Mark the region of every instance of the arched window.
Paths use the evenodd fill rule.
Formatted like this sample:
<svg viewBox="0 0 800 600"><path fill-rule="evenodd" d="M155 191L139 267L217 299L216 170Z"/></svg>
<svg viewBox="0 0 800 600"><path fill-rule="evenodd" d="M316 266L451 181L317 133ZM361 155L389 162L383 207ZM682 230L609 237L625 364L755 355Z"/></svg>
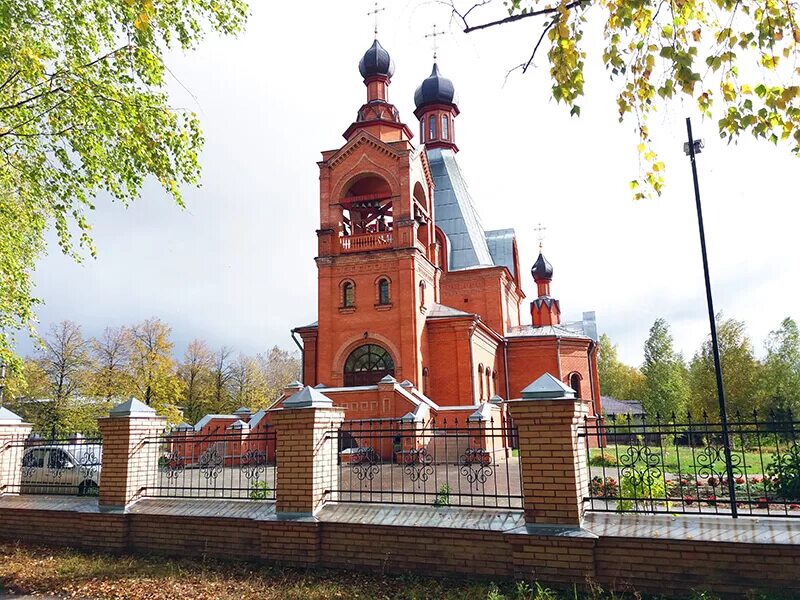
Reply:
<svg viewBox="0 0 800 600"><path fill-rule="evenodd" d="M425 306L425 290L426 286L424 281L420 281L419 286L420 308L424 308Z"/></svg>
<svg viewBox="0 0 800 600"><path fill-rule="evenodd" d="M578 398L582 398L581 389L581 377L579 373L573 372L569 378L570 383L570 387L575 391Z"/></svg>
<svg viewBox="0 0 800 600"><path fill-rule="evenodd" d="M378 305L388 305L390 302L390 291L389 280L385 278L381 278L378 283Z"/></svg>
<svg viewBox="0 0 800 600"><path fill-rule="evenodd" d="M436 138L436 119L434 114L429 117L429 123L428 140L432 140Z"/></svg>
<svg viewBox="0 0 800 600"><path fill-rule="evenodd" d="M484 396L484 380L483 376L484 372L484 368L483 364L479 364L478 369L479 393L479 400L483 400Z"/></svg>
<svg viewBox="0 0 800 600"><path fill-rule="evenodd" d="M383 348L375 344L365 344L353 350L346 360L344 368L344 385L348 387L366 385L374 385L387 375L394 375L394 363L388 352Z"/></svg>
<svg viewBox="0 0 800 600"><path fill-rule="evenodd" d="M354 302L355 294L354 289L355 287L353 283L349 281L345 281L342 285L342 307L347 308L354 307Z"/></svg>
<svg viewBox="0 0 800 600"><path fill-rule="evenodd" d="M447 140L449 139L449 119L447 115L442 115L442 139Z"/></svg>

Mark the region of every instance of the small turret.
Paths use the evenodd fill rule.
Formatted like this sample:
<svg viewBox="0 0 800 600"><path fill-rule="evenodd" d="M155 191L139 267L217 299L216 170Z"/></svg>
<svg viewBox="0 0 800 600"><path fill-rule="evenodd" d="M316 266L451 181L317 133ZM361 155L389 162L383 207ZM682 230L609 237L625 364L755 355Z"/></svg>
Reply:
<svg viewBox="0 0 800 600"><path fill-rule="evenodd" d="M558 325L560 322L560 310L559 301L550 297L550 285L553 274L553 268L549 261L545 258L540 250L539 256L531 269L532 276L537 286L538 293L538 297L531 302L531 308L532 322L535 327L551 325Z"/></svg>
<svg viewBox="0 0 800 600"><path fill-rule="evenodd" d="M438 64L434 62L431 75L422 82L415 92L414 98L416 109L414 114L420 121L420 140L429 148L448 148L458 152L455 142L454 121L459 112L455 89L452 81L441 75Z"/></svg>
<svg viewBox="0 0 800 600"><path fill-rule="evenodd" d="M344 134L345 139L350 139L357 131L366 130L385 141L409 140L413 135L406 125L401 122L399 111L388 100L388 90L394 70L394 63L389 53L376 38L359 62L359 71L367 88L367 101L358 111L356 121L352 123Z"/></svg>

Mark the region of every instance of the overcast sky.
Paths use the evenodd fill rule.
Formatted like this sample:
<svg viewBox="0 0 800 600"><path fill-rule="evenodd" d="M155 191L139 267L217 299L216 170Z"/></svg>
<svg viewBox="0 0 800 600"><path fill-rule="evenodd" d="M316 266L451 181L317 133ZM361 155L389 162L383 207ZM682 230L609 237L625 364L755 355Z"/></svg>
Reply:
<svg viewBox="0 0 800 600"><path fill-rule="evenodd" d="M698 160L716 308L747 323L757 351L762 354L764 336L788 315L800 320L798 242L800 164L786 148L745 140L731 147L717 137L715 122L703 121L690 104L675 103L650 122L657 150L667 165L667 188L660 199L633 202L627 182L638 173L634 123L617 123L614 89L597 54L588 59L586 91L579 120L552 100L544 52L527 75L505 73L526 58L541 29L534 19L467 36L448 24L448 10L432 1L393 0L381 17L380 39L396 63L389 97L414 133L413 92L432 67L430 43L424 37L434 22L450 31L440 42L439 65L456 86L461 111L456 128L460 162L486 229L516 227L524 275L525 315L536 288L527 271L536 258L536 224L546 225L545 254L556 269L552 286L566 320L579 319L582 311L596 310L599 328L619 344L621 359L639 365L649 326L660 315L670 321L678 348L689 358L707 335L708 327L689 161L682 153L686 116L693 116L695 136L705 138L706 147ZM53 245L36 272L37 293L47 303L39 309L40 331L65 318L82 324L87 335L98 335L106 325L125 325L156 315L172 326L178 356L193 337L251 354L276 345L291 349L290 328L316 320L316 228L318 224L318 162L321 151L339 147L366 94L356 65L373 40L368 0L285 2L254 1L247 31L236 40L210 36L197 52L170 56L174 105L196 109L205 132L202 188L186 190L187 209L178 209L156 185L147 185L142 198L128 209L102 200L92 217L100 257L77 266ZM599 33L586 35L589 52L598 48ZM31 342L21 339L19 351L31 352Z"/></svg>

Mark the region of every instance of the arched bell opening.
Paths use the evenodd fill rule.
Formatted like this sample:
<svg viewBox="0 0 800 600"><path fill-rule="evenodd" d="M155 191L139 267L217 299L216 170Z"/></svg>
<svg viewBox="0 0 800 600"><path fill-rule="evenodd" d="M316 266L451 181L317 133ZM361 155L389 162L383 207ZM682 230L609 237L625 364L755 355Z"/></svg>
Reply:
<svg viewBox="0 0 800 600"><path fill-rule="evenodd" d="M343 237L389 232L393 231L393 219L392 192L387 180L374 175L369 175L358 180L351 185L340 201L342 208L342 232Z"/></svg>

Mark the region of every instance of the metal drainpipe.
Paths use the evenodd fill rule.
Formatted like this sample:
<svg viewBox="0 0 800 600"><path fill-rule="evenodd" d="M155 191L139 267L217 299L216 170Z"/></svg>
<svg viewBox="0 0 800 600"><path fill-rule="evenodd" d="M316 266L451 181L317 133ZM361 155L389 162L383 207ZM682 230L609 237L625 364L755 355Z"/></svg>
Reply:
<svg viewBox="0 0 800 600"><path fill-rule="evenodd" d="M561 339L558 337L556 337L557 345L557 357L559 377L559 380L563 382L563 377L561 359L561 355L560 351L561 345Z"/></svg>
<svg viewBox="0 0 800 600"><path fill-rule="evenodd" d="M476 395L475 390L474 365L473 346L472 342L473 340L474 332L477 327L477 321L478 320L474 321L470 331L469 337L470 357L470 376L471 380L472 400L474 405Z"/></svg>
<svg viewBox="0 0 800 600"><path fill-rule="evenodd" d="M592 365L593 365L592 353L596 345L594 340L590 340L590 343L588 351L588 365L589 369L590 391L592 395L592 404L594 408L595 416L599 418L599 414L595 394L593 371Z"/></svg>
<svg viewBox="0 0 800 600"><path fill-rule="evenodd" d="M299 349L301 353L301 369L300 380L304 379L305 369L305 355L304 348L301 344L296 337L296 330L292 329L291 332L291 336L293 340Z"/></svg>
<svg viewBox="0 0 800 600"><path fill-rule="evenodd" d="M510 387L508 373L509 373L508 364L508 351L507 353L508 345L508 340L504 338L503 342L504 362L505 386L506 400L510 400Z"/></svg>

